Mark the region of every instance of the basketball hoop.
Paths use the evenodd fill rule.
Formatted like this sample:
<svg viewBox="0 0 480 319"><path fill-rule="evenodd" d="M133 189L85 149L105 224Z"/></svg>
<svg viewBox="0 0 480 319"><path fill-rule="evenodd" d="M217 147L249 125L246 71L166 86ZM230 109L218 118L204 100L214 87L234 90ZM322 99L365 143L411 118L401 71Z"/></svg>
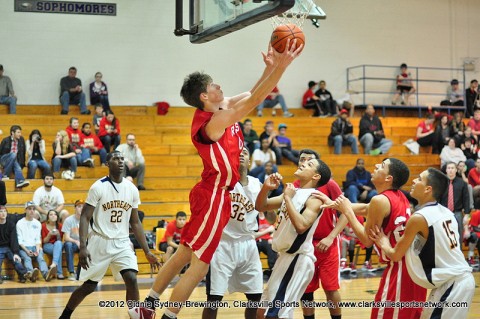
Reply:
<svg viewBox="0 0 480 319"><path fill-rule="evenodd" d="M272 17L271 19L273 30L280 25L293 24L297 25L302 30L304 23L307 18L312 20L313 24L318 28L318 19L325 19L326 15L324 11L319 7L315 4L314 0L295 0L294 6L290 9L277 16Z"/></svg>

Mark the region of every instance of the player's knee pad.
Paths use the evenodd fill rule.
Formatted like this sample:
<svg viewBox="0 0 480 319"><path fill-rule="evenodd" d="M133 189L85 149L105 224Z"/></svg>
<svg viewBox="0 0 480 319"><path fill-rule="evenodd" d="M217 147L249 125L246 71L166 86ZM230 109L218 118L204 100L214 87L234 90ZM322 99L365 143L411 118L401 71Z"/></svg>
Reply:
<svg viewBox="0 0 480 319"><path fill-rule="evenodd" d="M301 298L301 301L312 301L314 300L313 295L314 297L314 293L312 292L308 292L310 293L304 293Z"/></svg>
<svg viewBox="0 0 480 319"><path fill-rule="evenodd" d="M261 299L262 294L261 293L253 294L248 294L246 293L245 295L249 301L260 301Z"/></svg>

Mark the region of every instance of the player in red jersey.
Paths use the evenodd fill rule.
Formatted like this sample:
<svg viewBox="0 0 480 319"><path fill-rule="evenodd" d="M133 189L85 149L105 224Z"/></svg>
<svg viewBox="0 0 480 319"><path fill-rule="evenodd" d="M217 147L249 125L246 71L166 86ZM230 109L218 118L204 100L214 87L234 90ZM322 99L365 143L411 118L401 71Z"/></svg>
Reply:
<svg viewBox="0 0 480 319"><path fill-rule="evenodd" d="M171 303L161 318L175 318L184 302L207 273L210 261L219 243L222 232L230 217L231 209L229 191L233 189L239 178L239 159L243 144L243 136L238 122L262 102L275 86L288 66L301 52L303 45L297 46L295 41L286 43L288 50L278 53L270 47L267 54L262 53L266 66L261 77L250 91L228 98L224 97L220 85L214 83L209 75L198 72L192 73L185 79L180 93L186 103L196 108L192 123L191 135L193 143L202 159L204 168L201 181L190 191L190 200L191 216L183 231L181 243L177 251L160 270L148 295L144 305L154 308L159 298L171 281L186 264L190 262L190 267L177 283L170 297ZM141 307L130 312L131 318L142 318Z"/></svg>
<svg viewBox="0 0 480 319"><path fill-rule="evenodd" d="M313 306L313 294L319 287L320 281L325 293L327 300L333 302L337 307L329 309L331 317L335 319L341 318L341 308L338 307L338 303L342 300L339 291L339 252L340 248L338 238L338 236L347 224L347 220L345 216L341 216L337 221L337 213L335 209L326 208L323 212L319 220L317 227L313 236L314 253L316 258L315 267L315 271L312 280L306 289L304 295L301 297L304 319L313 319L315 316L315 309ZM326 184L317 189L334 201L339 196L343 193L337 183L331 178ZM311 149L304 149L300 151L299 162L299 166L311 159L319 159L319 154ZM299 181L294 181L294 186L299 187ZM308 305L313 307L306 307Z"/></svg>
<svg viewBox="0 0 480 319"><path fill-rule="evenodd" d="M342 195L334 202L329 202L327 206L337 209L347 217L348 221L357 237L367 248L375 243L369 238L370 230L376 227L383 229L389 236L390 242L393 248L404 232L405 225L411 214L409 202L400 189L408 180L409 176L408 166L400 160L392 158L387 158L381 163L376 165L372 177L372 181L379 194L373 197L369 204L352 204L347 198ZM408 273L404 258L396 262L391 261L381 250L375 247L380 257L381 262L388 263L382 276L379 288L375 297L375 301L402 302L418 301L425 302L427 290L415 284ZM397 305L382 304L372 308L371 319L410 319L421 318L422 307L401 307ZM366 216L366 221L364 226L355 218L355 214ZM327 200L325 195L318 195L323 199Z"/></svg>

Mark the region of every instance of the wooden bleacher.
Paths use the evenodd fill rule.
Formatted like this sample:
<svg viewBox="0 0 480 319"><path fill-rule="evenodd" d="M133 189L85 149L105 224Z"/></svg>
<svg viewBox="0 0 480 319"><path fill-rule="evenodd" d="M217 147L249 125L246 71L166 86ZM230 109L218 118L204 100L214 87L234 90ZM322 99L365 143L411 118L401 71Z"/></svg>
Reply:
<svg viewBox="0 0 480 319"><path fill-rule="evenodd" d="M166 116L157 116L155 108L142 106L120 106L111 108L120 122L123 142L127 133L134 133L146 159L146 171L145 186L148 190L140 192L142 203L139 209L145 212L144 227L145 231L151 231L160 219L172 220L177 211L182 210L189 214L188 196L191 188L200 178L202 163L190 141L190 126L194 108L171 107ZM365 159L367 169L372 170L374 165L382 160L381 156L352 155L346 146L342 155L333 155L333 147L327 146L327 138L333 118L310 118L311 111L293 108L294 118L283 118L280 111L278 117L268 117L269 112L264 112L264 117L256 117L253 111L249 117L253 123L253 127L260 136L266 120L273 120L276 126L281 123L288 124L287 136L291 138L294 149L311 148L316 150L321 154L321 158L331 167L334 179L341 185L348 170L354 167L357 158L361 157ZM3 132L2 138L8 136L10 126L16 124L22 127L23 136L27 139L32 129L40 129L47 146L47 160L51 158L53 151L51 146L57 131L67 127L71 116L79 117L80 124L92 121L92 115L80 115L78 107L72 106L69 115L60 115L60 105L43 105L17 106L17 115L8 115L8 106L0 105L1 120L0 128ZM422 147L420 155L412 155L402 143L414 136L419 119L399 117L382 119L386 135L394 144L389 155L401 159L409 165L411 172L409 184L421 171L430 166L438 167L440 163L438 155L429 154L429 150ZM56 180L54 184L64 192L66 207L72 214L74 200L86 198L88 189L95 180L107 174L107 168L100 166L99 156L94 155L96 168L79 167L77 174L82 177L72 181ZM9 213L24 211L23 206L25 202L32 199L34 190L43 184L42 179L32 180L29 187L16 191L12 180L6 181ZM292 181L296 167L286 160L279 170L287 182ZM149 274L150 269L141 251L136 254L139 258L141 273ZM359 115L351 119L355 128L353 133L358 134Z"/></svg>

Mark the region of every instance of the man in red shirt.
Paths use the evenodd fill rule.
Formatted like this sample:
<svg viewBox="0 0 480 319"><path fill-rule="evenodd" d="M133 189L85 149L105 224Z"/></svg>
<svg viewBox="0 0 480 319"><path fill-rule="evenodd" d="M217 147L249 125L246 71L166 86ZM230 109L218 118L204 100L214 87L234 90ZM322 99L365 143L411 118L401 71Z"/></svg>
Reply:
<svg viewBox="0 0 480 319"><path fill-rule="evenodd" d="M83 143L82 138L83 134L79 128L79 120L75 117L70 117L70 125L65 129L68 135L70 141L76 154L77 164L79 166L87 166L92 167L94 166L94 162L91 156L89 148L84 148L80 145Z"/></svg>
<svg viewBox="0 0 480 319"><path fill-rule="evenodd" d="M475 168L471 169L468 174L468 183L472 186L473 190L473 198L474 202L480 198L480 158L476 158L478 159L475 162Z"/></svg>
<svg viewBox="0 0 480 319"><path fill-rule="evenodd" d="M480 109L476 109L473 114L473 118L470 119L468 123L468 126L472 128L472 135L477 138L477 141L480 134Z"/></svg>
<svg viewBox="0 0 480 319"><path fill-rule="evenodd" d="M98 136L91 132L91 124L87 122L88 123L83 123L82 128L82 142L80 146L84 149L88 149L91 154L99 154L102 166L104 166L106 161L107 152L104 147Z"/></svg>
<svg viewBox="0 0 480 319"><path fill-rule="evenodd" d="M309 81L308 84L308 88L306 92L304 93L302 101L302 107L306 109L314 109L313 117L317 117L325 114L321 111L320 104L320 98L314 94L313 88L315 87L317 83L313 81Z"/></svg>
<svg viewBox="0 0 480 319"><path fill-rule="evenodd" d="M185 225L187 216L185 212L179 211L176 215L176 220L172 221L167 224L166 231L163 238L160 243L159 250L166 253L164 258L165 262L169 259L174 252L178 249L181 239L182 232Z"/></svg>
<svg viewBox="0 0 480 319"><path fill-rule="evenodd" d="M220 86L214 82L209 75L199 72L194 72L185 78L180 94L186 103L196 108L192 122L191 139L203 162L202 180L194 186L190 194L191 218L184 227L181 243L177 251L160 270L146 299L145 306L155 308L161 293L165 291L171 281L186 264L190 263L190 267L177 283L170 296L171 307L166 308L162 319L175 318L180 311L181 303L188 299L193 290L208 272L209 264L219 243L223 230L231 216L231 202L229 194L239 179L239 165L240 153L243 148L243 136L238 122L260 104L274 88L289 65L301 52L303 45L297 47L295 39L293 43L287 42L287 49L283 53L279 53L270 48L267 54L262 54L266 66L259 80L250 91L226 99ZM129 313L132 318L143 318L143 307L131 309Z"/></svg>
<svg viewBox="0 0 480 319"><path fill-rule="evenodd" d="M469 245L468 258L468 262L471 267L478 268L479 264L474 258L474 254L475 246L480 255L480 241L478 240L480 237L480 210L477 209L471 212L471 216L468 222L468 227L466 227L466 231L464 237Z"/></svg>
<svg viewBox="0 0 480 319"><path fill-rule="evenodd" d="M375 243L369 238L370 230L376 227L381 228L389 235L389 240L393 248L403 234L407 222L411 215L409 202L400 189L408 181L409 175L408 166L400 160L393 158L388 158L375 166L372 176L372 181L379 194L373 197L369 204L352 204L347 198L342 195L334 203L323 194L319 194L321 200L328 203L326 207L335 208L346 216L355 234L363 245L370 247ZM390 260L380 248L376 246L381 262L388 264L383 273L375 299L376 302L424 302L426 298L426 290L413 282L406 268L405 257L396 262ZM381 318L386 319L419 319L422 311L422 306L416 308L410 307L403 308L381 305L372 308L371 319ZM366 216L366 221L364 226L357 219L355 214Z"/></svg>
<svg viewBox="0 0 480 319"><path fill-rule="evenodd" d="M417 127L416 137L417 143L421 146L430 146L433 144L434 138L434 134L435 128L433 124L435 119L434 115L430 113L426 117L425 121L420 122Z"/></svg>
<svg viewBox="0 0 480 319"><path fill-rule="evenodd" d="M267 256L267 261L269 269L263 273L269 277L271 273L277 258L277 254L272 248L272 234L275 230L274 224L276 220L276 215L273 211L272 213L267 212L267 217L264 212L259 212L258 217L258 232L255 233L257 247L259 251L259 253L262 252Z"/></svg>

